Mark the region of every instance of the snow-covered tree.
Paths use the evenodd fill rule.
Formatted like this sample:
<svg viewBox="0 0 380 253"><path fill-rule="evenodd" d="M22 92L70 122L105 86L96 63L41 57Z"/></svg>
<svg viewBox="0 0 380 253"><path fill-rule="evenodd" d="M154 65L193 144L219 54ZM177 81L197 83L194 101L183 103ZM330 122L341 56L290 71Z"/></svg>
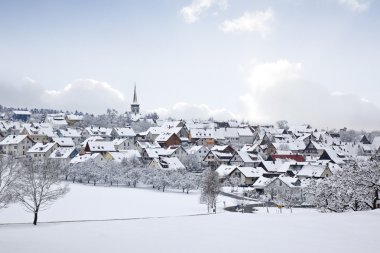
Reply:
<svg viewBox="0 0 380 253"><path fill-rule="evenodd" d="M14 200L15 194L15 184L20 175L20 165L14 157L6 155L0 155L0 209L3 208L7 207L7 206L10 202Z"/></svg>
<svg viewBox="0 0 380 253"><path fill-rule="evenodd" d="M190 155L183 156L181 159L182 164L183 164L188 171L195 171L195 172L203 170L202 169L201 164L198 159L195 155L189 154Z"/></svg>
<svg viewBox="0 0 380 253"><path fill-rule="evenodd" d="M23 161L22 171L21 175L17 181L17 185L16 198L26 209L34 214L33 224L37 226L38 215L39 211L44 210L56 200L65 195L68 191L68 186L60 181L59 174L59 170L57 170L57 165L54 160L40 161L29 159Z"/></svg>
<svg viewBox="0 0 380 253"><path fill-rule="evenodd" d="M335 212L342 212L348 210L352 210L357 211L371 209L376 209L376 204L379 199L380 179L380 169L377 163L371 164L361 164L353 166L349 166L343 170L338 172L332 176L318 182L312 182L306 190L308 196L311 196L311 203L323 210L327 210Z"/></svg>
<svg viewBox="0 0 380 253"><path fill-rule="evenodd" d="M216 204L217 198L220 192L221 185L219 180L219 176L217 172L213 170L209 169L206 169L203 173L202 177L201 188L201 195L200 199L201 203L207 204L208 212L210 212L210 208L214 210L215 213L216 211Z"/></svg>

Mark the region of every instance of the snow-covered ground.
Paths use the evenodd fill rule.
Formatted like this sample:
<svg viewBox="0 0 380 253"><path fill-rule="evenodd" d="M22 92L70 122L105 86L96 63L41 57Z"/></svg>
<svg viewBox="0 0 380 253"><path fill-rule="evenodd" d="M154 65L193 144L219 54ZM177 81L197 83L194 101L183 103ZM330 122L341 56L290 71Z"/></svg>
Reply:
<svg viewBox="0 0 380 253"><path fill-rule="evenodd" d="M71 185L71 191L66 197L58 201L49 209L40 213L40 221L95 219L171 216L164 218L156 218L136 220L65 223L42 223L37 226L27 224L19 225L0 225L0 252L93 252L91 253L116 251L127 252L227 252L244 251L269 252L379 252L378 233L380 222L380 211L337 214L323 214L314 210L296 209L292 215L288 209L281 214L273 207L267 214L265 208L260 208L258 213L248 214L221 212L215 215L189 217L180 215L205 213L206 209L204 205L199 204L199 193L192 193L188 195L178 192L160 192L149 189L142 189L99 187L80 185ZM32 222L32 215L26 212L19 206L14 205L7 209L0 211L0 223L17 222ZM224 200L232 204L236 201L223 197L219 203L221 207Z"/></svg>

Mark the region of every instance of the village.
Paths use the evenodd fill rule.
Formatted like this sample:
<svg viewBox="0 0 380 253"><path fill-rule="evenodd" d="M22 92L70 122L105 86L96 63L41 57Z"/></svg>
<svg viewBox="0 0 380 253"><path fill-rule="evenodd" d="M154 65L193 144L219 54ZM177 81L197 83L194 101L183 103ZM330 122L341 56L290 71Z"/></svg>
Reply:
<svg viewBox="0 0 380 253"><path fill-rule="evenodd" d="M141 114L135 87L131 111L120 117L127 117L141 131L136 131L129 125L120 125L109 127L94 125L83 125L84 116L64 113L42 115L43 122L35 122L31 120L33 115L30 111L13 111L7 114L3 113L0 122L0 148L2 154L18 158L27 157L41 161L52 160L59 161L67 169L66 178L79 174L74 170L79 170L83 164L102 164L112 161L114 166L123 162L139 168L154 169L165 171L187 171L198 175L207 168L214 170L218 173L221 183L225 186L242 187L257 199L266 195L269 200L290 195L301 205L306 199L305 188L309 186L311 180L321 180L330 177L348 166L353 166L358 162L375 161L380 154L380 137L354 136L349 136L346 129L332 131L320 130L308 125L288 126L286 121L281 121L274 125L254 125L232 121L219 122L212 120L176 120L147 119Z"/></svg>

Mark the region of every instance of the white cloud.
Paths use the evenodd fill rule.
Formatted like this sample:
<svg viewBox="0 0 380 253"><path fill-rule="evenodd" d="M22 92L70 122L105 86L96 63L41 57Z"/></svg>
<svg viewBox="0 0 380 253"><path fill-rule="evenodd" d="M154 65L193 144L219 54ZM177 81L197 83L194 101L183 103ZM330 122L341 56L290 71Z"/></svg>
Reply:
<svg viewBox="0 0 380 253"><path fill-rule="evenodd" d="M360 12L367 10L369 8L372 1L373 0L338 0L339 4L343 5L349 8L350 10Z"/></svg>
<svg viewBox="0 0 380 253"><path fill-rule="evenodd" d="M216 5L220 7L222 9L227 9L228 7L228 0L193 0L191 4L182 8L181 10L181 14L185 21L185 22L189 23L193 23L199 20L199 19L203 12L207 11L207 10Z"/></svg>
<svg viewBox="0 0 380 253"><path fill-rule="evenodd" d="M184 102L178 102L170 108L158 108L151 111L157 112L160 116L162 118L172 117L178 119L207 119L211 117L217 120L239 119L239 116L231 112L226 109L211 109L208 105L202 104L192 104Z"/></svg>
<svg viewBox="0 0 380 253"><path fill-rule="evenodd" d="M264 11L250 12L246 12L240 17L235 19L229 20L225 20L221 26L221 30L227 33L232 32L258 32L262 37L266 37L270 33L272 29L272 25L274 21L275 17L274 11L270 8Z"/></svg>
<svg viewBox="0 0 380 253"><path fill-rule="evenodd" d="M41 98L43 104L59 109L72 110L77 110L94 113L104 113L107 108L128 109L124 96L120 91L114 88L108 83L90 79L78 79L73 82L68 84L60 90L45 90Z"/></svg>
<svg viewBox="0 0 380 253"><path fill-rule="evenodd" d="M356 95L340 92L332 92L320 85L307 81L302 78L302 65L299 63L292 63L286 60L278 60L280 61L265 63L253 63L246 67L246 76L249 87L249 91L240 98L242 105L242 115L247 119L258 122L268 122L272 123L281 119L286 119L293 123L309 123L317 127L341 127L345 126L358 129L380 129L380 118L374 115L380 115L380 109L371 102Z"/></svg>

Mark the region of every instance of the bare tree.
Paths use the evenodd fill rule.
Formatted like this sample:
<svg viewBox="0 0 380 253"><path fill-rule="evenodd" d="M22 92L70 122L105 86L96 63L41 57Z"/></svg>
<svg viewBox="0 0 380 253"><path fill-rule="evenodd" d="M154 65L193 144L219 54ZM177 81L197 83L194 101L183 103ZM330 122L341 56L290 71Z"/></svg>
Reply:
<svg viewBox="0 0 380 253"><path fill-rule="evenodd" d="M11 156L5 155L0 155L0 209L3 208L7 207L7 206L14 198L15 183L18 178L20 174L20 168L19 164L15 158Z"/></svg>
<svg viewBox="0 0 380 253"><path fill-rule="evenodd" d="M26 209L34 214L33 224L37 226L38 212L47 208L56 200L64 196L68 191L68 186L60 181L59 176L59 170L57 169L56 164L53 160L41 161L26 159L23 163L21 176L17 182L17 192L16 196L18 201L24 205Z"/></svg>
<svg viewBox="0 0 380 253"><path fill-rule="evenodd" d="M216 203L218 195L219 195L221 186L218 173L217 172L210 169L208 169L204 171L201 184L201 199L200 197L201 203L207 204L208 212L210 212L211 207L216 214Z"/></svg>

